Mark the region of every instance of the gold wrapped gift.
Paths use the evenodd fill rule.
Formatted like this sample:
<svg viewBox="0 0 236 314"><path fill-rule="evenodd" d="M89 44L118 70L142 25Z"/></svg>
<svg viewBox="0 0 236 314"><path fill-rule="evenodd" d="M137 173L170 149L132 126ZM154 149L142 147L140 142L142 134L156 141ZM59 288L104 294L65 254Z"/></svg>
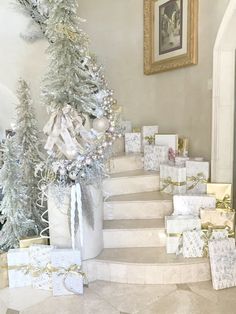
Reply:
<svg viewBox="0 0 236 314"><path fill-rule="evenodd" d="M218 209L210 208L204 208L206 209L201 209L200 212L201 224L203 229L207 229L209 227L216 229L222 229L227 228L231 231L234 232L235 212L234 210L229 210L217 208Z"/></svg>
<svg viewBox="0 0 236 314"><path fill-rule="evenodd" d="M8 278L7 261L7 253L0 253L0 289L7 287L8 287Z"/></svg>
<svg viewBox="0 0 236 314"><path fill-rule="evenodd" d="M216 207L219 208L231 209L232 203L232 185L230 184L212 183L208 183L207 186L207 193L210 194L214 194L216 197Z"/></svg>
<svg viewBox="0 0 236 314"><path fill-rule="evenodd" d="M20 240L20 248L27 248L34 244L48 245L48 240L47 238L43 238L39 236L34 236L36 237L31 237L25 238Z"/></svg>

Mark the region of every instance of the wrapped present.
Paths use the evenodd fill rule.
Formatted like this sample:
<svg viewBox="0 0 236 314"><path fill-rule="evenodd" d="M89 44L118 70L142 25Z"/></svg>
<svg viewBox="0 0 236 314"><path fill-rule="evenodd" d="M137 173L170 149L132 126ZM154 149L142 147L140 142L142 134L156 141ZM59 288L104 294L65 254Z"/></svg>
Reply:
<svg viewBox="0 0 236 314"><path fill-rule="evenodd" d="M181 156L186 157L188 156L189 148L189 139L185 137L181 137L179 138L178 139L178 155Z"/></svg>
<svg viewBox="0 0 236 314"><path fill-rule="evenodd" d="M149 145L145 145L144 148L144 170L152 170L159 171L160 169L160 164L168 161L168 147L166 146Z"/></svg>
<svg viewBox="0 0 236 314"><path fill-rule="evenodd" d="M8 265L8 269L9 287L11 288L22 287L31 286L31 280L30 269L29 267L30 263L29 252L27 248L25 249L12 249L8 251L7 257Z"/></svg>
<svg viewBox="0 0 236 314"><path fill-rule="evenodd" d="M139 127L133 127L132 130L133 133L141 133L141 128Z"/></svg>
<svg viewBox="0 0 236 314"><path fill-rule="evenodd" d="M128 153L136 153L141 152L141 133L126 133L125 136L125 152Z"/></svg>
<svg viewBox="0 0 236 314"><path fill-rule="evenodd" d="M175 253L179 252L179 250L181 243L181 238L184 231L193 230L200 230L201 228L201 224L200 219L197 218L192 216L166 216L165 219L165 226L167 235L167 239L166 246L167 253Z"/></svg>
<svg viewBox="0 0 236 314"><path fill-rule="evenodd" d="M132 122L127 120L121 121L121 125L120 123L122 131L123 134L127 133L131 133L132 131Z"/></svg>
<svg viewBox="0 0 236 314"><path fill-rule="evenodd" d="M221 239L219 240L211 240L208 244L209 248L210 264L211 269L212 279L213 288L216 290L228 288L236 286L236 258L235 239Z"/></svg>
<svg viewBox="0 0 236 314"><path fill-rule="evenodd" d="M190 160L189 159L189 157L180 156L176 156L175 159L175 165L180 166L186 167L186 161Z"/></svg>
<svg viewBox="0 0 236 314"><path fill-rule="evenodd" d="M20 243L20 248L28 248L32 245L35 244L48 245L48 240L49 239L38 236L35 236L33 237L29 237L21 239L20 238L19 245Z"/></svg>
<svg viewBox="0 0 236 314"><path fill-rule="evenodd" d="M190 193L201 194L205 194L207 190L207 185L209 178L209 162L205 161L191 160L187 161L186 160L187 178L187 189Z"/></svg>
<svg viewBox="0 0 236 314"><path fill-rule="evenodd" d="M81 270L81 256L80 251L76 250L66 249L56 249L51 252L51 260L53 271L52 275L52 279L53 295L56 296L75 294L83 294L83 288L84 274Z"/></svg>
<svg viewBox="0 0 236 314"><path fill-rule="evenodd" d="M46 268L45 267L51 262L51 252L54 248L54 246L42 245L32 245L29 249L30 260L30 264L33 270ZM36 276L32 275L32 284L33 288L48 290L52 290L52 280L51 275L50 273L45 271L46 272L41 272Z"/></svg>
<svg viewBox="0 0 236 314"><path fill-rule="evenodd" d="M212 208L205 208L200 210L200 214L202 227L204 229L208 229L209 227L215 229L221 229L228 228L230 232L234 232L235 212L234 210L231 211L229 210L217 208L218 209Z"/></svg>
<svg viewBox="0 0 236 314"><path fill-rule="evenodd" d="M198 257L202 257L204 253L204 248L206 241L204 232L201 230L194 230L190 231L187 231L183 232L183 255L185 258Z"/></svg>
<svg viewBox="0 0 236 314"><path fill-rule="evenodd" d="M7 258L7 253L0 253L0 289L4 288L8 286L8 275Z"/></svg>
<svg viewBox="0 0 236 314"><path fill-rule="evenodd" d="M207 186L207 193L210 194L214 194L216 197L216 207L218 208L231 209L232 207L232 185L230 184L212 183L208 183Z"/></svg>
<svg viewBox="0 0 236 314"><path fill-rule="evenodd" d="M178 135L176 134L159 134L155 135L155 144L157 145L161 145L168 146L175 154L178 150Z"/></svg>
<svg viewBox="0 0 236 314"><path fill-rule="evenodd" d="M158 134L159 127L156 125L152 125L154 126L143 126L142 129L142 143L144 145L142 146L150 144L149 145L155 144L155 135Z"/></svg>
<svg viewBox="0 0 236 314"><path fill-rule="evenodd" d="M203 208L215 208L216 203L216 199L215 196L211 195L190 195L184 194L186 195L174 195L173 199L174 209L174 215L190 215L199 216L200 214L200 209Z"/></svg>
<svg viewBox="0 0 236 314"><path fill-rule="evenodd" d="M170 194L179 194L186 193L186 168L184 167L167 164L161 164L160 167L160 191L163 192Z"/></svg>

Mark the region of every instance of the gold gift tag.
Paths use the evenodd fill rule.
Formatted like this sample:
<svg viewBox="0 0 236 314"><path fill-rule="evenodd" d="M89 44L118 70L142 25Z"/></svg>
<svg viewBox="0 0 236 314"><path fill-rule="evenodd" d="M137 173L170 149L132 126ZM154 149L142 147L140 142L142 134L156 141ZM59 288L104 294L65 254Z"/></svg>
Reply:
<svg viewBox="0 0 236 314"><path fill-rule="evenodd" d="M50 244L47 242L49 242L47 238L44 238L37 236L33 237L31 237L25 238L20 240L20 248L29 248L31 245L36 244L46 245Z"/></svg>

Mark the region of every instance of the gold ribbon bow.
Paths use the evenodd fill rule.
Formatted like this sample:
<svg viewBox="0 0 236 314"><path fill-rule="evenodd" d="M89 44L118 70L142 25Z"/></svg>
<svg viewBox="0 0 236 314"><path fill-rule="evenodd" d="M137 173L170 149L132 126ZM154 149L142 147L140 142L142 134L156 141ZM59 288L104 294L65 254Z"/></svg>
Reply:
<svg viewBox="0 0 236 314"><path fill-rule="evenodd" d="M179 182L175 181L174 180L173 182L171 177L167 177L166 179L161 179L161 181L163 185L162 189L160 190L161 192L165 190L167 187L171 185L172 187L172 191L174 186L178 186L178 187L186 185L186 181Z"/></svg>
<svg viewBox="0 0 236 314"><path fill-rule="evenodd" d="M149 145L151 145L155 143L155 135L151 136L145 136L145 140L147 140Z"/></svg>
<svg viewBox="0 0 236 314"><path fill-rule="evenodd" d="M76 42L77 38L77 32L76 32L72 30L68 27L65 25L61 23L58 23L55 28L55 30L59 33L64 34L67 38L73 42Z"/></svg>
<svg viewBox="0 0 236 314"><path fill-rule="evenodd" d="M199 173L195 176L187 177L187 181L190 182L192 182L192 186L191 184L188 188L188 190L192 190L193 189L199 184L204 184L208 183L208 181L205 177L204 173Z"/></svg>
<svg viewBox="0 0 236 314"><path fill-rule="evenodd" d="M221 199L217 199L216 202L216 207L219 208L223 209L227 209L231 211L235 211L232 209L231 208L231 199L230 195L227 194L227 196L226 194L222 200Z"/></svg>

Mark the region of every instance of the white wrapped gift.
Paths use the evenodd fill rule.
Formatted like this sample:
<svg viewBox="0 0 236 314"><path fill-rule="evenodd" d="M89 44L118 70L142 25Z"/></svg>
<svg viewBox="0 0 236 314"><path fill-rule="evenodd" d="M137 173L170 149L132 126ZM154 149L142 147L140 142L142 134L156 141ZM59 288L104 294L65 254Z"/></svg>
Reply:
<svg viewBox="0 0 236 314"><path fill-rule="evenodd" d="M191 160L187 161L186 160L187 178L187 188L188 192L198 194L202 194L206 193L207 189L207 185L209 178L209 162L205 161Z"/></svg>
<svg viewBox="0 0 236 314"><path fill-rule="evenodd" d="M182 156L176 156L175 159L175 165L180 166L186 167L186 161L187 161L191 158Z"/></svg>
<svg viewBox="0 0 236 314"><path fill-rule="evenodd" d="M161 164L160 167L160 191L163 192L170 194L181 194L186 193L186 169L185 167L177 166L169 164Z"/></svg>
<svg viewBox="0 0 236 314"><path fill-rule="evenodd" d="M29 252L27 248L23 249L12 249L8 251L7 257L8 265L8 269L9 287L11 288L22 287L31 286L31 276L29 272L29 267L30 261L29 256Z"/></svg>
<svg viewBox="0 0 236 314"><path fill-rule="evenodd" d="M176 134L159 134L155 135L155 144L157 145L161 145L168 146L170 150L171 148L175 154L178 150L178 135Z"/></svg>
<svg viewBox="0 0 236 314"><path fill-rule="evenodd" d="M81 262L81 256L80 251L76 250L68 249L56 249L51 252L51 260L52 266L55 271L52 274L52 279L53 295L56 296L76 294L83 294L83 275L80 274Z"/></svg>
<svg viewBox="0 0 236 314"><path fill-rule="evenodd" d="M42 245L32 245L29 249L30 260L30 264L31 264L33 270L36 269L42 269L46 267L51 261L51 251L55 248L54 246ZM45 271L36 276L32 276L32 287L34 288L46 290L51 290L52 288L52 274Z"/></svg>
<svg viewBox="0 0 236 314"><path fill-rule="evenodd" d="M142 142L143 146L146 145L150 144L154 144L155 142L155 136L158 132L159 131L159 127L157 125L154 125L150 126L143 126L142 129Z"/></svg>
<svg viewBox="0 0 236 314"><path fill-rule="evenodd" d="M125 136L125 152L128 153L136 153L141 152L141 133L126 133Z"/></svg>
<svg viewBox="0 0 236 314"><path fill-rule="evenodd" d="M181 244L180 242L182 235L184 231L193 230L200 230L201 228L201 224L200 219L197 218L193 216L187 215L189 216L166 216L165 219L165 225L167 236L167 240L166 247L167 253L177 253L179 250Z"/></svg>
<svg viewBox="0 0 236 314"><path fill-rule="evenodd" d="M206 237L203 231L199 230L193 230L191 231L187 231L183 232L183 255L185 258L198 257L202 257L204 253L204 247L206 243Z"/></svg>
<svg viewBox="0 0 236 314"><path fill-rule="evenodd" d="M174 215L190 215L199 216L201 207L202 208L215 208L216 202L216 200L215 196L211 195L190 195L184 194L186 195L174 195L173 199L174 209Z"/></svg>
<svg viewBox="0 0 236 314"><path fill-rule="evenodd" d="M213 288L217 290L236 286L236 258L235 239L221 239L219 240L212 240L208 242L209 250L210 262Z"/></svg>
<svg viewBox="0 0 236 314"><path fill-rule="evenodd" d="M132 122L127 120L123 120L125 121L121 121L121 126L122 132L123 134L127 133L131 133L132 131Z"/></svg>
<svg viewBox="0 0 236 314"><path fill-rule="evenodd" d="M149 145L145 145L144 148L144 170L152 170L159 171L160 169L160 164L168 161L168 147L166 146Z"/></svg>

